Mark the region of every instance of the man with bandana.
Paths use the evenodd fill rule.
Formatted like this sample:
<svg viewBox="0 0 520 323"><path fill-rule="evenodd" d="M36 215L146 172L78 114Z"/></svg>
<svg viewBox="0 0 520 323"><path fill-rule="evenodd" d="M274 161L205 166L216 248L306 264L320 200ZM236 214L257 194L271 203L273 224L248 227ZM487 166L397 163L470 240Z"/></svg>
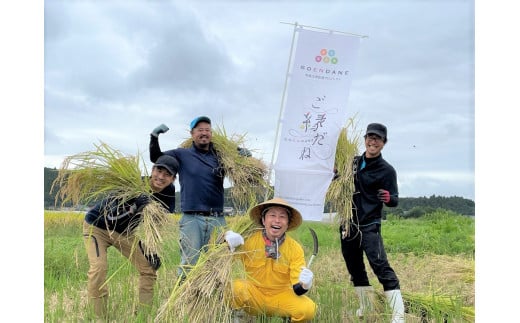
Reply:
<svg viewBox="0 0 520 323"><path fill-rule="evenodd" d="M241 245L239 255L244 265L247 275L247 279L238 279L233 282L232 295L232 305L235 310L241 309L253 316L262 315L284 317L290 317L291 322L304 322L312 320L316 313L316 304L308 297L304 295L311 288L313 280L313 274L311 270L306 268L303 248L296 240L286 235L286 231L296 229L302 222L302 217L299 211L294 208L281 198L273 198L252 208L249 213L252 220L260 226L258 231L253 233L244 241L241 235L232 231L226 232L225 238L232 252Z"/></svg>
<svg viewBox="0 0 520 323"><path fill-rule="evenodd" d="M190 124L190 132L192 143L190 147L186 148L181 147L164 151L159 147L159 135L168 131L170 129L162 123L151 132L149 145L150 159L153 163L162 156L166 155L174 157L179 161L179 178L182 216L179 223L181 262L177 272L179 278L183 282L190 270L197 262L202 251L206 249L212 233L221 229L227 224L224 215L224 179L226 175L221 157L213 143L213 132L210 118L206 116L200 116L193 119ZM244 157L252 157L251 152L245 148L237 147L238 154Z"/></svg>

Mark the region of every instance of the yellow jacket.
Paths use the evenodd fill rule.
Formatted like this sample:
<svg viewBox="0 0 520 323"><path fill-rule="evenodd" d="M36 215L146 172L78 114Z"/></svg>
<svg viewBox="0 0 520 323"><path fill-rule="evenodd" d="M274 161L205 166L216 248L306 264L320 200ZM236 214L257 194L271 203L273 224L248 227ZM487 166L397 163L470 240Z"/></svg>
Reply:
<svg viewBox="0 0 520 323"><path fill-rule="evenodd" d="M261 229L251 235L245 242L241 249L241 257L247 273L253 284L267 294L280 292L281 290L292 289L294 285L299 282L299 276L302 267L305 267L305 262L303 249L297 241L286 235L285 240L279 248L280 258L276 259L266 257L265 252L265 245Z"/></svg>

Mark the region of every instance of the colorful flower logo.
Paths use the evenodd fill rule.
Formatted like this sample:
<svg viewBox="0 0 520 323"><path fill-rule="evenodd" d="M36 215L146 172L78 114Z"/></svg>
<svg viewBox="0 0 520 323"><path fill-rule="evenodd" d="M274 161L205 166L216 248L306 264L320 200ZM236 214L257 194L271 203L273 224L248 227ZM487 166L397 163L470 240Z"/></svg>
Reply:
<svg viewBox="0 0 520 323"><path fill-rule="evenodd" d="M322 62L328 64L328 63L332 64L336 64L338 63L338 59L339 58L335 57L335 50L333 49L321 49L320 51L320 55L318 55L315 57L315 61L319 63L320 62Z"/></svg>

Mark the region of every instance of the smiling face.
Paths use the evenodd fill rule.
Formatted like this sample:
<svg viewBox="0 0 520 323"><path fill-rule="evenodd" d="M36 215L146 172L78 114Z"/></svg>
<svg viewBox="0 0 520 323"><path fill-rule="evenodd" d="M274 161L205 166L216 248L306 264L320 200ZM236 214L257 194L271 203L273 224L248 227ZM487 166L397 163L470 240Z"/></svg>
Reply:
<svg viewBox="0 0 520 323"><path fill-rule="evenodd" d="M264 215L262 217L262 223L266 230L266 234L269 239L273 241L282 237L285 232L287 231L289 223L289 214L287 209L283 207L279 206L273 206L268 208Z"/></svg>
<svg viewBox="0 0 520 323"><path fill-rule="evenodd" d="M209 145L211 141L212 137L212 133L211 126L208 122L200 121L191 131L192 140L197 148L206 150L209 149Z"/></svg>
<svg viewBox="0 0 520 323"><path fill-rule="evenodd" d="M171 174L166 168L158 166L153 166L150 181L150 185L151 187L154 192L159 192L161 191L169 185L175 180L176 175Z"/></svg>
<svg viewBox="0 0 520 323"><path fill-rule="evenodd" d="M373 158L379 156L385 144L383 139L379 136L374 134L369 134L365 136L366 157L369 158Z"/></svg>

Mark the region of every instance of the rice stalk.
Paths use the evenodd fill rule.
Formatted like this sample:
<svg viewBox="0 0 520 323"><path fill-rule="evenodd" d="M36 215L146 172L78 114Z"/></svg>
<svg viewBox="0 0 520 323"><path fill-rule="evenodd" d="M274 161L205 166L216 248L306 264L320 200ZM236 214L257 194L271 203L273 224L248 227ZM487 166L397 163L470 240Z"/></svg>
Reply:
<svg viewBox="0 0 520 323"><path fill-rule="evenodd" d="M160 321L178 321L174 318L188 318L194 322L215 322L224 321L220 318L229 316L227 312L230 310L225 292L229 282L227 268L231 268L233 256L229 251L226 244L211 246L210 252L201 254L199 262L192 269L183 283L175 287L167 307L170 311L166 312L160 311L157 319ZM160 318L165 315L164 319Z"/></svg>
<svg viewBox="0 0 520 323"><path fill-rule="evenodd" d="M475 318L474 308L465 306L463 306L463 302L452 296L444 295L438 295L435 293L428 295L413 293L402 292L404 300L406 306L415 313L421 313L422 318L431 321L446 321L451 318L461 318L465 322L474 322Z"/></svg>
<svg viewBox="0 0 520 323"><path fill-rule="evenodd" d="M51 191L57 190L56 199L56 203L60 198L62 207L67 202L77 205L81 203L88 204L105 197L109 193L123 200L127 200L136 197L140 194L150 191L150 186L148 181L143 181L140 166L140 159L136 156L126 156L121 152L112 148L101 141L100 145L94 145L96 149L92 151L82 152L65 158L51 187Z"/></svg>
<svg viewBox="0 0 520 323"><path fill-rule="evenodd" d="M338 172L339 177L331 182L325 197L325 200L333 211L338 214L334 217L334 221L340 224L344 224L348 229L352 214L352 197L355 192L353 170L352 166L354 158L358 153L358 147L360 138L360 134L355 131L355 126L354 119L350 118L346 126L342 130L338 139L335 158L335 166Z"/></svg>
<svg viewBox="0 0 520 323"><path fill-rule="evenodd" d="M474 322L475 316L474 307L463 306L463 301L455 297L448 295L441 295L434 291L432 294L414 293L401 291L406 313L418 313L421 317L421 322L459 322L455 319L462 319L463 322ZM372 297L371 305L373 306L375 313L383 313L388 307L387 298L383 291L378 290L374 290L374 297Z"/></svg>
<svg viewBox="0 0 520 323"><path fill-rule="evenodd" d="M270 192L272 189L268 182L268 168L263 161L254 157L249 157L241 156L238 152L238 147L245 148L245 135L234 134L228 137L224 127L216 126L212 131L212 142L225 173L231 183L230 194L233 204L238 210L247 210L249 205L255 205L262 199L266 191ZM192 139L188 138L180 146L186 148L192 146Z"/></svg>
<svg viewBox="0 0 520 323"><path fill-rule="evenodd" d="M187 319L191 322L229 322L232 314L231 303L232 278L237 276L241 263L235 256L241 252L230 253L228 246L224 241L224 229L221 233L214 232L205 252L201 253L198 261L188 273L182 282L178 279L168 300L159 309L154 322L179 322ZM228 224L228 228L242 235L246 239L258 228L257 224L252 222L248 216L242 216Z"/></svg>
<svg viewBox="0 0 520 323"><path fill-rule="evenodd" d="M136 234L142 242L143 250L145 254L162 254L162 247L165 241L167 241L173 237L173 231L172 226L175 224L168 210L163 207L159 202L152 200L149 204L145 206L142 212L142 220L140 224L136 229Z"/></svg>
<svg viewBox="0 0 520 323"><path fill-rule="evenodd" d="M51 191L57 190L56 201L61 200L61 206L68 202L74 205L83 204L89 205L109 196L118 202L118 206L141 195L147 195L151 200L142 210L142 221L136 230L136 235L141 238L147 251L155 254L164 240L162 228L170 221L169 212L161 206L160 202L152 198L153 193L150 186L149 175L144 168L144 177L140 166L141 159L138 155L134 156L128 156L104 143L94 144L95 149L66 157L58 171L57 177L52 184Z"/></svg>

